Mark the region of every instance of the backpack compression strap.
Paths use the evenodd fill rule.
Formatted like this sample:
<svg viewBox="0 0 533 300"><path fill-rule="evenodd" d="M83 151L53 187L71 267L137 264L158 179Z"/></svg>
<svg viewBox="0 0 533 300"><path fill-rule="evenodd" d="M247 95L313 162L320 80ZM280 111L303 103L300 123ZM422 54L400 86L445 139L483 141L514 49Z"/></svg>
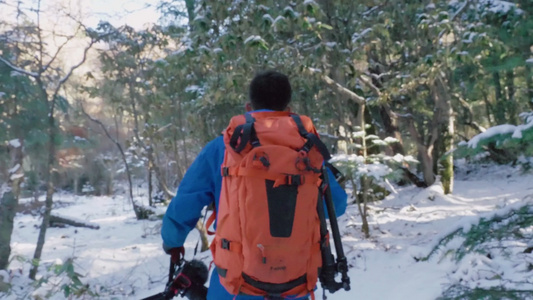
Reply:
<svg viewBox="0 0 533 300"><path fill-rule="evenodd" d="M295 122L298 128L300 135L307 140L301 150L306 151L304 152L309 152L312 147L316 146L318 150L321 154L326 162L330 160L331 156L328 150L326 145L321 141L317 135L308 132L305 128L301 119L299 115L295 114L291 114L291 116Z"/></svg>
<svg viewBox="0 0 533 300"><path fill-rule="evenodd" d="M234 151L238 153L244 150L249 142L254 148L260 145L255 129L254 124L255 120L249 112L245 114L246 123L240 125L236 127L230 139L229 144Z"/></svg>

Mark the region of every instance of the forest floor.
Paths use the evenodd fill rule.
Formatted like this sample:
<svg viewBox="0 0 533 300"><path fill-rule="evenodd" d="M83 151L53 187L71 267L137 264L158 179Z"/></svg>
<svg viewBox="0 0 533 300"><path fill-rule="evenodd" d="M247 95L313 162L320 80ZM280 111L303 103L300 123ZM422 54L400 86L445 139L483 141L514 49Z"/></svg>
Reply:
<svg viewBox="0 0 533 300"><path fill-rule="evenodd" d="M533 253L521 250L533 246L533 241L519 240L508 241L516 251L506 256L488 246L490 254L471 253L460 259L454 258L453 253L461 245L462 239L451 239L447 245L442 242L447 235L462 228L464 232L482 220L524 205L533 206L533 174L512 166L464 165L457 168L453 195L444 195L439 184L423 189L412 186L399 187L384 200L370 205L370 238L365 239L361 231L361 219L356 205L349 205L346 214L338 218L345 251L350 266L351 290L328 295L328 299L374 299L378 300L405 299L425 300L436 299L450 293L451 288L486 289L497 287L526 291L520 295L524 299L533 299ZM100 226L99 230L70 227L48 229L39 272L40 288L27 278L41 221L38 211L40 206L33 204L31 199L21 199L22 211L16 215L12 241L12 257L8 272L0 270L0 275L12 287L9 294L0 294L0 299L27 299L38 298L65 299L64 291L67 285L72 292L84 293L82 299L139 299L163 291L168 274L169 257L161 250L160 220L137 221L129 203L123 196L78 196L66 193L56 193L53 213ZM197 258L208 264L212 261L209 252L193 254L199 238L194 230L185 243L187 259ZM57 266L73 261L74 271L79 273L83 286L75 284L76 273L62 272ZM145 190L141 188L135 192L139 200L146 197ZM533 225L520 229L527 236L533 232ZM316 292L317 299L323 298L320 286ZM159 207L160 212L164 213L164 207ZM438 251L432 252L439 243Z"/></svg>

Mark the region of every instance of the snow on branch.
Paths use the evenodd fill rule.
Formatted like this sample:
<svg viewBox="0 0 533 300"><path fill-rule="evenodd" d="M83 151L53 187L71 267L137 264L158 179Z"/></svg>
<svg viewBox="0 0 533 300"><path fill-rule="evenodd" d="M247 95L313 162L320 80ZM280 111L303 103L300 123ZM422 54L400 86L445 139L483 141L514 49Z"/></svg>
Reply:
<svg viewBox="0 0 533 300"><path fill-rule="evenodd" d="M522 139L522 132L527 130L533 128L533 122L529 122L531 123L516 126L508 124L504 124L492 127L486 130L486 131L475 136L470 140L468 142L468 147L473 148L477 148L480 141L499 135L507 134L511 134L511 138Z"/></svg>
<svg viewBox="0 0 533 300"><path fill-rule="evenodd" d="M16 66L9 61L5 59L0 56L0 61L1 61L14 71L28 76L36 78L39 77L39 74L34 72L27 71L21 68Z"/></svg>
<svg viewBox="0 0 533 300"><path fill-rule="evenodd" d="M13 139L8 142L10 146L14 148L18 148L21 147L21 143L19 139Z"/></svg>
<svg viewBox="0 0 533 300"><path fill-rule="evenodd" d="M360 96L354 92L345 87L344 87L326 75L324 73L322 76L321 74L321 79L328 85L332 88L337 92L344 96L348 97L351 100L359 104L363 104L366 102L364 97Z"/></svg>

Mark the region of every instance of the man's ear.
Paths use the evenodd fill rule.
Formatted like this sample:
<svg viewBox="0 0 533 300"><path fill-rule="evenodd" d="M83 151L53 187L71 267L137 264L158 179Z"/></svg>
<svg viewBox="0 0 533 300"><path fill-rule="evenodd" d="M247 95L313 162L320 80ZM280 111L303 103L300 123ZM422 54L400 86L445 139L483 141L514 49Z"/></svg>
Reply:
<svg viewBox="0 0 533 300"><path fill-rule="evenodd" d="M253 110L252 106L250 102L246 102L245 105L245 111L248 112L253 111Z"/></svg>

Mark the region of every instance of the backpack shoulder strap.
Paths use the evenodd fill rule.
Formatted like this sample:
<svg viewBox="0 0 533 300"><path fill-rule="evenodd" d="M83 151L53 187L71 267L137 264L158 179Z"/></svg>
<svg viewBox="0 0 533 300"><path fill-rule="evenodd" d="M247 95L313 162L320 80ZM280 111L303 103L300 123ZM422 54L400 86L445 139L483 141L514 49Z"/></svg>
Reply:
<svg viewBox="0 0 533 300"><path fill-rule="evenodd" d="M308 153L312 146L316 146L318 150L326 161L330 160L331 156L328 150L326 145L320 140L318 136L313 133L308 132L303 123L299 115L295 114L291 114L291 116L298 128L300 135L308 141L304 145L301 150L302 150Z"/></svg>
<svg viewBox="0 0 533 300"><path fill-rule="evenodd" d="M255 119L251 114L247 113L243 116L245 116L246 123L237 126L234 131L230 139L229 145L235 152L239 153L245 149L248 143L249 143L254 147L260 146L259 140L258 140L254 125Z"/></svg>

